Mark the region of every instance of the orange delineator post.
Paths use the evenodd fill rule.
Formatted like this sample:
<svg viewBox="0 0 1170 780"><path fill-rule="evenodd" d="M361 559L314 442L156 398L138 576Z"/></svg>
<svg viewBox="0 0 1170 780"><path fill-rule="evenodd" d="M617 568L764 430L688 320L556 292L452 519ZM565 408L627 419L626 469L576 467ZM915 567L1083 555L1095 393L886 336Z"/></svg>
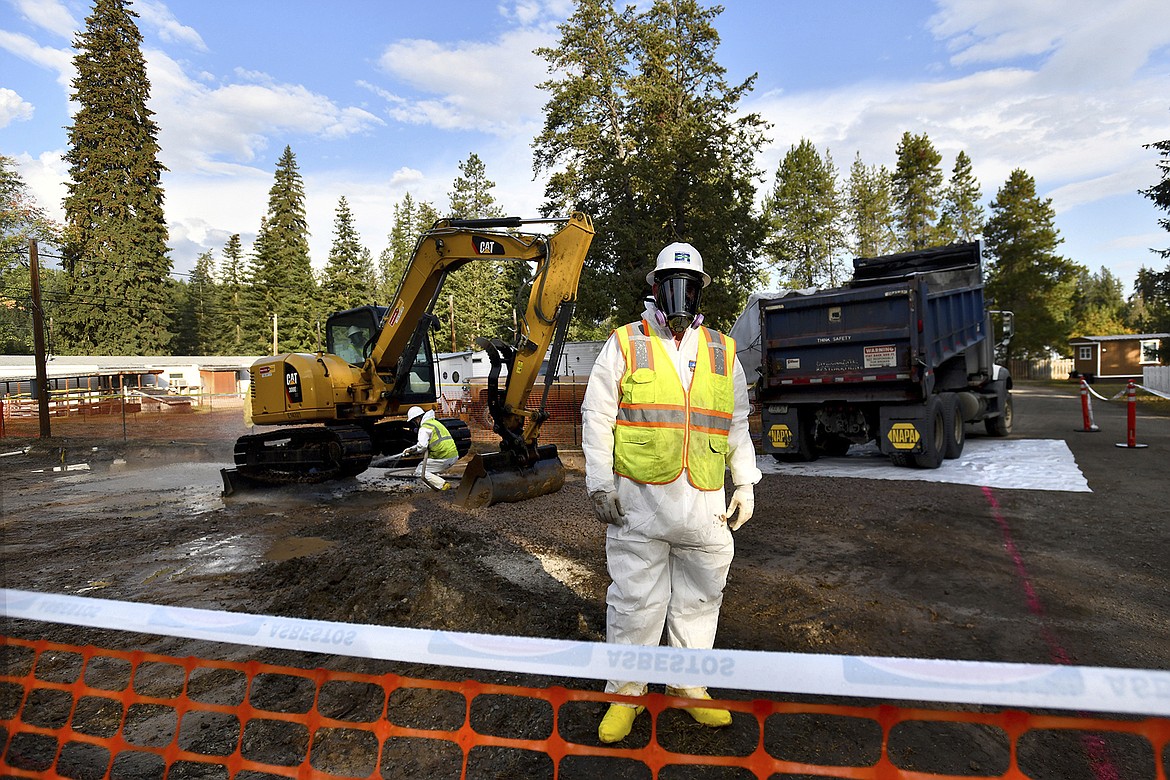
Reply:
<svg viewBox="0 0 1170 780"><path fill-rule="evenodd" d="M1134 380L1129 380L1126 391L1127 403L1127 439L1126 443L1117 443L1116 447L1134 449L1147 447L1148 445L1136 443L1136 386Z"/></svg>
<svg viewBox="0 0 1170 780"><path fill-rule="evenodd" d="M1081 432L1098 432L1099 430L1093 419L1090 396L1090 391L1086 379L1082 377L1080 389L1084 429L1080 429Z"/></svg>

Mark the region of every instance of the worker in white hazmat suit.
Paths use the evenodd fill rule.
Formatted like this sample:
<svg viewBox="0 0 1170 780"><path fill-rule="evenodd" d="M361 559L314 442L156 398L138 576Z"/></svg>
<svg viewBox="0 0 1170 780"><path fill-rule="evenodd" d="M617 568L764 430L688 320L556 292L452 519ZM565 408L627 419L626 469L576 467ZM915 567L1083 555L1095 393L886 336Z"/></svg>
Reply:
<svg viewBox="0 0 1170 780"><path fill-rule="evenodd" d="M418 428L416 444L406 449L401 455L407 456L421 453L425 457L416 469L414 475L420 478L431 488L437 490L446 490L451 488L451 484L438 475L452 466L459 458L457 446L448 429L436 418L433 410L423 411L422 407L412 406L407 413L407 421Z"/></svg>
<svg viewBox="0 0 1170 780"><path fill-rule="evenodd" d="M582 407L586 486L599 519L607 524L607 564L612 583L607 592L607 643L658 646L665 628L669 646L702 649L713 647L723 593L734 551L732 533L751 517L754 506L753 486L761 478L748 428L749 403L746 380L731 338L705 327L698 311L702 288L710 283L698 251L687 243L673 243L662 250L647 280L654 290L640 321L618 328L605 343L592 370ZM610 744L626 738L641 707L613 702L599 725L599 740ZM696 706L686 709L696 721L714 728L732 723L728 710ZM709 700L706 688L684 679L666 687L667 695ZM609 680L606 692L635 696L646 693L645 681ZM724 479L728 467L735 487L730 504L725 502Z"/></svg>

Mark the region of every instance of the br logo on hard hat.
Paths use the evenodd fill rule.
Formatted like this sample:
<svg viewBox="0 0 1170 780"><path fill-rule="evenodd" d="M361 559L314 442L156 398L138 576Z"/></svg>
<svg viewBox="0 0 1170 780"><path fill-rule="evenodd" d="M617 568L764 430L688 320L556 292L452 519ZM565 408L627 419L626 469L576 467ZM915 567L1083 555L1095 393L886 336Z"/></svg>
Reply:
<svg viewBox="0 0 1170 780"><path fill-rule="evenodd" d="M691 259L689 253L683 252L676 252L674 255L674 260L677 262L681 262L690 263Z"/></svg>

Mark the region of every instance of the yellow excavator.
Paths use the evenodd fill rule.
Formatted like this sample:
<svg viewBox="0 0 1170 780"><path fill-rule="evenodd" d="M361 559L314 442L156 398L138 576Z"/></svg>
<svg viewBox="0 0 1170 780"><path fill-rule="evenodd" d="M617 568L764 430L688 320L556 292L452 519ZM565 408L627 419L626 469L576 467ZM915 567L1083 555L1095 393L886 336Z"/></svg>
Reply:
<svg viewBox="0 0 1170 780"><path fill-rule="evenodd" d="M472 455L454 498L470 507L520 501L560 490L565 471L554 445L537 445L554 373L547 370L543 392L536 408L528 408L529 396L547 353L549 366L557 365L575 305L580 273L594 233L590 217L576 212L567 218L441 220L421 236L390 306L364 306L333 314L326 322L326 352L292 353L260 358L250 368L251 386L247 412L253 425L282 427L240 438L235 445L235 470L223 470L226 494L243 483L276 484L325 481L360 474L376 456L400 452L416 441L404 415L411 405L434 409L437 397L429 333L441 322L433 312L448 275L469 262L510 260L534 263L528 303L511 344L499 339L476 339L491 361L486 401L495 433L500 436L499 452ZM462 420L445 420L462 456L470 450L470 434ZM542 233L526 227L535 223L555 228ZM504 368L507 372L502 392L498 382Z"/></svg>

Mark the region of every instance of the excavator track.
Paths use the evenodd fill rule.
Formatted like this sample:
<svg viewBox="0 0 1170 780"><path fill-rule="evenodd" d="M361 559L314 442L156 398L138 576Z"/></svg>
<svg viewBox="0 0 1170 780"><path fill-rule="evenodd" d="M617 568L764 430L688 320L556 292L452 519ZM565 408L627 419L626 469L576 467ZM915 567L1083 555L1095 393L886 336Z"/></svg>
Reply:
<svg viewBox="0 0 1170 780"><path fill-rule="evenodd" d="M359 474L369 466L373 453L373 446L370 436L363 428L353 425L295 427L241 437L236 441L234 456L237 474L250 481L273 485L301 483L317 483Z"/></svg>

